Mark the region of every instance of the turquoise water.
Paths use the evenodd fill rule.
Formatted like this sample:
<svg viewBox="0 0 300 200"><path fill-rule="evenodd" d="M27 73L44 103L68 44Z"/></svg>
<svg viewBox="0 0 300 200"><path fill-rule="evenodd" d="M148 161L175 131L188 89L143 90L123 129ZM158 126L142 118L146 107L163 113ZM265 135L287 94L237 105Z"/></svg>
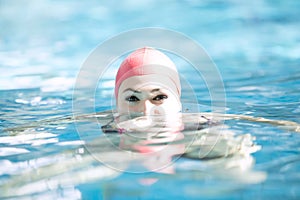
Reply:
<svg viewBox="0 0 300 200"><path fill-rule="evenodd" d="M111 149L101 130L93 120L78 119L76 123L71 118L73 101L92 102L83 95L78 99L73 99L73 87L82 64L92 50L105 40L124 31L144 27L160 27L180 32L197 41L208 53L218 68L223 79L226 95L226 113L259 117L275 120L285 120L300 123L299 115L300 111L300 64L299 1L254 1L250 3L235 1L184 1L180 2L162 1L131 1L99 3L93 0L88 3L63 1L43 1L24 2L0 1L0 110L0 198L17 199L193 199L299 199L300 176L299 133L295 129L268 123L263 123L244 119L226 120L226 130L236 135L223 138L228 148L238 146L245 147L245 152L232 150L232 154L226 155L225 150L218 152L219 158L197 159L192 153L184 156L173 155L174 173L161 173L149 172L140 164L146 160L140 159L128 159L121 153ZM206 87L202 80L194 79L194 75L181 66L179 70L191 84L198 99L200 112L210 111L210 97ZM103 111L111 108L110 96L113 88L113 71L96 93L96 111ZM110 162L100 162L96 155L105 155ZM120 135L110 135L111 141L119 140ZM182 99L188 101L190 93L185 92ZM144 170L148 172L142 173L131 173ZM78 135L78 129L85 131Z"/></svg>

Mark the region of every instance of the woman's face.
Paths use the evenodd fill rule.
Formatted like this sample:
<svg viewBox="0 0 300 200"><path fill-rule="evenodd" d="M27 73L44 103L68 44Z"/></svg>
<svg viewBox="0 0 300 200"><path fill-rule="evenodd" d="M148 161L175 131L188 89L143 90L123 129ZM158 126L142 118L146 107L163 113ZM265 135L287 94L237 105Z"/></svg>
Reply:
<svg viewBox="0 0 300 200"><path fill-rule="evenodd" d="M177 113L181 111L181 107L180 98L176 91L176 86L168 78L157 75L146 75L144 76L137 76L131 77L123 81L119 89L117 101L117 109L119 114L133 114L133 113L145 115L166 115L173 114Z"/></svg>

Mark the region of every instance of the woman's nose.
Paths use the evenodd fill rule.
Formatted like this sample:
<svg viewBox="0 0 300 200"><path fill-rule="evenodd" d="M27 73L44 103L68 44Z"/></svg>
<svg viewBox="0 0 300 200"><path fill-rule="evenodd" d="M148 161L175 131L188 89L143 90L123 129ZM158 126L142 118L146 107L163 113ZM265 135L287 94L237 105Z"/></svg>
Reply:
<svg viewBox="0 0 300 200"><path fill-rule="evenodd" d="M156 105L152 102L150 100L146 100L144 103L144 106L143 111L144 115L161 115L165 113L162 107Z"/></svg>
<svg viewBox="0 0 300 200"><path fill-rule="evenodd" d="M147 100L145 101L143 107L144 105L143 109L144 115L151 115L151 112L154 106L155 106L154 103L153 105L151 101Z"/></svg>

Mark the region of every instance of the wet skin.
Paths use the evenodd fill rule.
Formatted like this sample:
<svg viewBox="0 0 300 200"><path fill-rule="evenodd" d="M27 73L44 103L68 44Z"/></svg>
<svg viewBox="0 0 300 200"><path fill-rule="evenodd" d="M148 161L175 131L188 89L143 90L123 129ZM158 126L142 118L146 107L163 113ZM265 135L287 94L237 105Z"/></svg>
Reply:
<svg viewBox="0 0 300 200"><path fill-rule="evenodd" d="M129 78L124 81L119 89L119 94L117 100L117 109L119 114L124 114L139 113L143 115L169 115L177 113L181 111L181 107L180 98L174 91L174 87L169 80L164 80L160 79L160 82L147 81L142 77L136 77L138 76Z"/></svg>

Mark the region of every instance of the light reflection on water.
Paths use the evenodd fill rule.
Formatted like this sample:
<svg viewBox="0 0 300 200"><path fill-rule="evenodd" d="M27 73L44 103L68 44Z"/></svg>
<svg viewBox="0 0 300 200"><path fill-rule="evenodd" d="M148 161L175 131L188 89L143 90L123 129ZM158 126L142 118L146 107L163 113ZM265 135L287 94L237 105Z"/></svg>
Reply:
<svg viewBox="0 0 300 200"><path fill-rule="evenodd" d="M182 130L182 125L175 128L171 126L166 126L168 122L159 117L142 117L124 121L117 124L118 128L127 129L120 134L110 132L103 134L95 125L99 122L106 122L111 120L105 115L98 115L98 121L92 120L93 116L85 116L77 118L77 126L84 126L88 134L82 133L80 140L76 140L65 142L59 141L60 135L51 133L54 128L48 128L56 123L56 128L65 125L61 122L74 123L72 119L68 118L49 121L36 128L22 127L8 130L16 136L6 136L0 138L1 144L9 144L10 148L1 148L1 156L8 158L1 160L3 168L1 175L6 175L1 180L1 197L8 197L33 195L40 197L48 194L50 198L60 190L64 191L70 189L71 185L75 186L97 181L105 188L108 180L114 180L123 174L131 173L135 181L144 186L171 180L175 182L188 181L188 183L182 183L182 187L186 189L190 196L217 194L237 189L243 185L259 183L265 180L266 173L252 170L255 161L251 154L261 148L254 143L254 138L247 134L236 135L226 127L222 125L213 125L207 124L207 118L203 118L201 114L188 114L172 120L186 122L186 130ZM145 176L136 179L134 174L144 174L148 171ZM13 154L17 158L22 155L22 159L11 161ZM192 184L190 178L191 176L200 183ZM192 190L198 185L204 188L199 191ZM216 187L216 184L227 183L225 187ZM214 192L208 188L215 186ZM43 126L44 130L38 130ZM65 132L69 129L61 129ZM148 176L149 172L155 172ZM209 181L205 181L209 175ZM67 147L64 151L62 146ZM74 191L73 195L79 193Z"/></svg>
<svg viewBox="0 0 300 200"><path fill-rule="evenodd" d="M265 124L257 122L253 118L232 120L232 117L217 117L207 121L211 116L202 117L202 114L186 114L184 118L172 117L169 122L164 118L155 118L139 117L131 120L132 116L116 125L110 124L114 132L103 133L100 127L107 124L112 120L111 112L94 115L84 115L75 119L68 114L70 99L67 94L52 96L49 104L21 104L28 107L24 112L19 106L14 107L20 112L4 112L3 116L7 121L2 129L13 127L3 132L0 138L1 148L1 185L2 197L29 196L39 198L84 198L95 193L109 193L108 198L118 198L131 196L129 191L140 193L148 192L151 197L157 190L162 191L170 197L185 197L196 198L200 195L204 197L219 197L232 192L233 196L239 191L251 188L255 191L260 190L260 184L265 184L265 181L278 181L277 171L288 174L297 173L298 163L298 151L299 140L290 140L298 137L293 130L292 124L279 130L280 124ZM21 116L27 113L34 116L39 114L43 109L48 110L43 115L45 120L34 122ZM44 93L37 95L37 90L31 90L27 98L33 100L38 96L40 101L47 98L43 97ZM64 103L59 105L62 109L51 103L53 99L63 99ZM19 95L9 95L12 100L12 105L20 105L12 99L20 98ZM165 126L169 124L178 124L175 129ZM289 176L286 181L293 181L297 176ZM94 188L93 182L99 184L100 188ZM225 119L225 124L219 123L219 119ZM181 130L180 122L184 124L185 130ZM278 187L271 182L268 187ZM288 191L293 191L297 184L291 187ZM183 106L193 108L192 104ZM156 129L150 129L154 124ZM38 105L41 111L36 110ZM181 189L177 188L178 183Z"/></svg>

